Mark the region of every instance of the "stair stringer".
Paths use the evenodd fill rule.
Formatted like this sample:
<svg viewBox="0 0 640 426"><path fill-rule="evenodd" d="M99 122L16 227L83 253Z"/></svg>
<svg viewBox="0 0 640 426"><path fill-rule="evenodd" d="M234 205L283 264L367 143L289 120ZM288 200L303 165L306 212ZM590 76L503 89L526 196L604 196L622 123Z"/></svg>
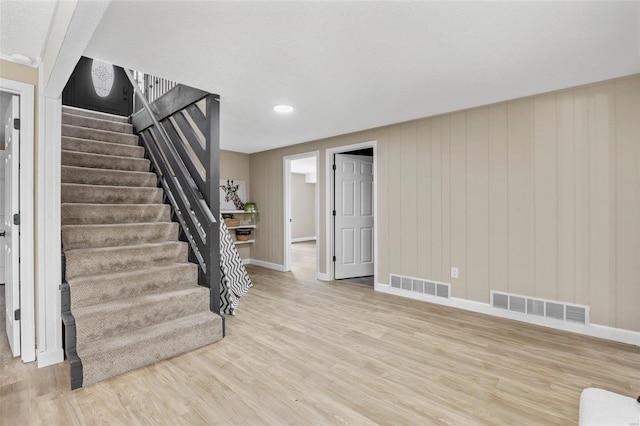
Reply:
<svg viewBox="0 0 640 426"><path fill-rule="evenodd" d="M62 257L62 272L61 297L61 315L63 326L63 333L65 353L70 364L70 373L71 389L74 390L82 387L83 381L83 371L82 362L76 351L76 326L75 319L71 311L71 302L70 287L68 283L65 279L65 257L63 252Z"/></svg>

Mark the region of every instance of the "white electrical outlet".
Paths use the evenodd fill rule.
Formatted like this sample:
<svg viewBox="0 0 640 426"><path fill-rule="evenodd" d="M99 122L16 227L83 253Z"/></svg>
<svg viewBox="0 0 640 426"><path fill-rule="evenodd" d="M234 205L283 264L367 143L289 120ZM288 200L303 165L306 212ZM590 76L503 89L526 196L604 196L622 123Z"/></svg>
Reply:
<svg viewBox="0 0 640 426"><path fill-rule="evenodd" d="M456 267L452 267L451 270L451 278L457 279L459 276L459 269Z"/></svg>

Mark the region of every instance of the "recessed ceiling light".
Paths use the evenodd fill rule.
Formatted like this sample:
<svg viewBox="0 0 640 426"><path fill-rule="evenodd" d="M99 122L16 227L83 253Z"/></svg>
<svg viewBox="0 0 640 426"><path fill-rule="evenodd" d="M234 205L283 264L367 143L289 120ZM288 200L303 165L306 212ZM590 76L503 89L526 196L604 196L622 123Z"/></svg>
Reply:
<svg viewBox="0 0 640 426"><path fill-rule="evenodd" d="M274 111L281 113L290 113L294 110L293 106L286 104L279 104L275 106L274 107Z"/></svg>
<svg viewBox="0 0 640 426"><path fill-rule="evenodd" d="M33 61L31 57L22 54L16 53L14 53L10 55L11 59L16 62L27 65L31 65Z"/></svg>

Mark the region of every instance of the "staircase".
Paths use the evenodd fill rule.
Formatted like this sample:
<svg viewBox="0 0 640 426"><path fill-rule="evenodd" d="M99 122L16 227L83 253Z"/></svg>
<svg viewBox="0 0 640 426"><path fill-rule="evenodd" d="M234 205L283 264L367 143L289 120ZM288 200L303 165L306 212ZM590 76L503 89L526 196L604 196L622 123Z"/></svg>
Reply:
<svg viewBox="0 0 640 426"><path fill-rule="evenodd" d="M210 311L209 289L197 285L198 266L188 262L188 244L178 240L179 224L171 221L171 207L163 203L163 190L157 187L157 176L150 171L150 163L125 118L63 106L62 123L61 213L63 250L66 264L65 271L70 295L68 301L70 313L75 321L75 348L79 361L70 359L72 366L72 387L87 386L134 369L216 342L222 338L222 318ZM67 324L67 355L74 352L69 338L70 330Z"/></svg>

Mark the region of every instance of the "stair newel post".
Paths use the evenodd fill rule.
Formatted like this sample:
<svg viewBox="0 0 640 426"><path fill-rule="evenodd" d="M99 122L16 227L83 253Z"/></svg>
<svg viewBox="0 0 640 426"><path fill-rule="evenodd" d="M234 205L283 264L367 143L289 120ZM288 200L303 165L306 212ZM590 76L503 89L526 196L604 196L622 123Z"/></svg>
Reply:
<svg viewBox="0 0 640 426"><path fill-rule="evenodd" d="M220 124L219 120L220 108L219 97L210 94L206 98L206 150L208 162L205 166L206 174L206 199L215 220L208 229L207 240L209 252L207 256L207 276L210 287L210 307L212 312L220 314L220 244L219 235L220 205L219 201L220 157L219 153L220 149Z"/></svg>

